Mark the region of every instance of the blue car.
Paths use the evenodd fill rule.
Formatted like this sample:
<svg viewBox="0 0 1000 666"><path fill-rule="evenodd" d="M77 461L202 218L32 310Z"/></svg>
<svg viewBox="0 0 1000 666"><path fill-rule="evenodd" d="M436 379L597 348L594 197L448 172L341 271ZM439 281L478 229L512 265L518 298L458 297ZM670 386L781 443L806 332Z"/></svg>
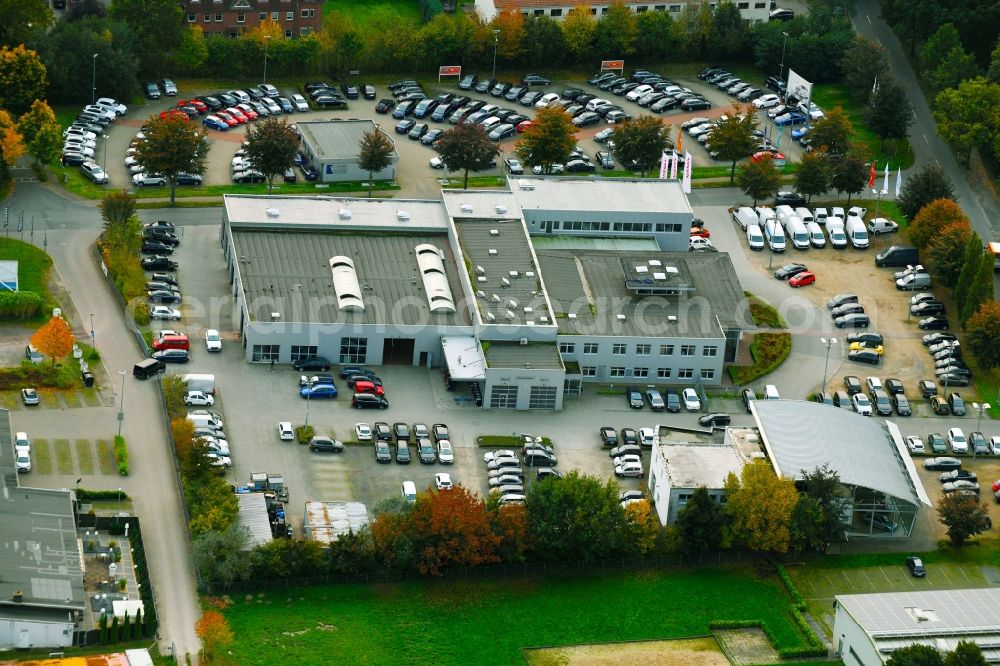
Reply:
<svg viewBox="0 0 1000 666"><path fill-rule="evenodd" d="M332 399L337 397L338 393L337 388L331 384L317 384L311 387L304 387L300 389L300 396L303 398L327 398Z"/></svg>
<svg viewBox="0 0 1000 666"><path fill-rule="evenodd" d="M222 131L227 131L230 127L218 117L210 116L203 119L203 124L206 128Z"/></svg>
<svg viewBox="0 0 1000 666"><path fill-rule="evenodd" d="M774 121L775 125L781 126L786 125L792 125L801 123L806 120L806 116L798 111L787 113L777 117Z"/></svg>
<svg viewBox="0 0 1000 666"><path fill-rule="evenodd" d="M791 136L793 140L799 140L807 134L809 133L812 128L810 125L805 125L794 129L791 132Z"/></svg>

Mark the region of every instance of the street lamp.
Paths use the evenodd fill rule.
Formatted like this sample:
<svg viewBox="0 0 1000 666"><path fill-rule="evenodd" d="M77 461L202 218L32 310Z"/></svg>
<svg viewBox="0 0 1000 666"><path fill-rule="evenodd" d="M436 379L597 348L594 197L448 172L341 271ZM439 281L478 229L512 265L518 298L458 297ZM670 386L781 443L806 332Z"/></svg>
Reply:
<svg viewBox="0 0 1000 666"><path fill-rule="evenodd" d="M980 430L981 422L984 412L988 411L992 406L988 403L976 403L972 403L972 408L977 412L977 421L976 432L981 432ZM975 444L973 444L973 456L975 457L976 453Z"/></svg>
<svg viewBox="0 0 1000 666"><path fill-rule="evenodd" d="M789 35L787 32L783 32L783 42L782 55L781 62L779 68L779 81L783 80L783 75L784 63L787 41Z"/></svg>
<svg viewBox="0 0 1000 666"><path fill-rule="evenodd" d="M96 351L96 339L94 325L94 318L95 314L90 312L90 332L92 340L92 346Z"/></svg>
<svg viewBox="0 0 1000 666"><path fill-rule="evenodd" d="M263 79L262 83L266 84L267 65L268 51L268 44L271 37L269 34L264 36L265 43L264 56L263 75Z"/></svg>
<svg viewBox="0 0 1000 666"><path fill-rule="evenodd" d="M836 337L829 338L820 338L821 342L826 346L826 357L824 365L823 380L821 387L821 392L825 391L827 380L828 363L831 349L838 342Z"/></svg>
<svg viewBox="0 0 1000 666"><path fill-rule="evenodd" d="M104 156L103 167L106 173L108 168L107 165L107 151L109 139L109 136L105 134L102 134L102 138L104 141Z"/></svg>
<svg viewBox="0 0 1000 666"><path fill-rule="evenodd" d="M496 63L498 43L498 38L500 33L500 29L493 29L494 43L493 65L492 70L492 79L493 77L495 80Z"/></svg>
<svg viewBox="0 0 1000 666"><path fill-rule="evenodd" d="M118 425L118 436L121 435L122 422L124 418L124 388L126 372L122 370L118 372L122 377L121 387L120 404L119 410L117 415Z"/></svg>
<svg viewBox="0 0 1000 666"><path fill-rule="evenodd" d="M880 201L882 197L888 194L887 189L875 190L873 188L872 193L877 196L876 202L875 217L878 217L879 211Z"/></svg>
<svg viewBox="0 0 1000 666"><path fill-rule="evenodd" d="M96 60L99 54L95 52L92 57L92 104L96 102Z"/></svg>

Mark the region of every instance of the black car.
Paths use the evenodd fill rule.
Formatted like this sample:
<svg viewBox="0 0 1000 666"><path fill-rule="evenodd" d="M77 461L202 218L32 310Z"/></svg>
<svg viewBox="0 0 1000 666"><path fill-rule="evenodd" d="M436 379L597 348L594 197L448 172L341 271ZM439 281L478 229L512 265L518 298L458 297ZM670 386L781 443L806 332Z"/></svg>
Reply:
<svg viewBox="0 0 1000 666"><path fill-rule="evenodd" d="M213 111L221 109L224 106L220 100L213 96L203 95L205 96L199 96L195 98L203 103L207 106L209 110Z"/></svg>
<svg viewBox="0 0 1000 666"><path fill-rule="evenodd" d="M416 120L410 118L402 120L395 126L395 133L402 135L408 134L416 125ZM426 127L426 123L424 126Z"/></svg>
<svg viewBox="0 0 1000 666"><path fill-rule="evenodd" d="M707 427L716 427L731 424L731 417L729 414L721 413L711 413L701 416L698 420L699 425Z"/></svg>
<svg viewBox="0 0 1000 666"><path fill-rule="evenodd" d="M617 433L613 427L602 427L600 430L600 435L603 446L610 447L618 446L618 437Z"/></svg>
<svg viewBox="0 0 1000 666"><path fill-rule="evenodd" d="M676 390L677 389L667 388L664 393L664 399L667 411L676 413L681 411L681 406L680 397Z"/></svg>
<svg viewBox="0 0 1000 666"><path fill-rule="evenodd" d="M786 280L808 269L805 265L797 263L790 263L774 271L774 278L781 280Z"/></svg>
<svg viewBox="0 0 1000 666"><path fill-rule="evenodd" d="M164 255L170 255L173 251L173 247L163 242L147 239L142 243L141 251L143 254Z"/></svg>
<svg viewBox="0 0 1000 666"><path fill-rule="evenodd" d="M949 328L949 320L943 316L930 316L918 322L918 327L923 330L944 330Z"/></svg>
<svg viewBox="0 0 1000 666"><path fill-rule="evenodd" d="M941 315L945 314L946 310L944 303L937 301L927 301L910 306L910 314L917 316L922 316Z"/></svg>
<svg viewBox="0 0 1000 666"><path fill-rule="evenodd" d="M81 153L69 151L61 154L60 163L64 166L77 166L90 159Z"/></svg>
<svg viewBox="0 0 1000 666"><path fill-rule="evenodd" d="M632 428L622 428L620 435L620 440L623 445L638 445L639 441L638 434L636 430Z"/></svg>
<svg viewBox="0 0 1000 666"><path fill-rule="evenodd" d="M333 439L325 436L314 436L309 443L310 450L314 452L331 452L338 453L344 451L344 444L338 440Z"/></svg>
<svg viewBox="0 0 1000 666"><path fill-rule="evenodd" d="M846 303L846 304L839 306L831 311L831 316L836 318L851 314L863 314L865 311L862 305L858 303Z"/></svg>
<svg viewBox="0 0 1000 666"><path fill-rule="evenodd" d="M158 282L176 287L178 284L177 280L171 275L167 273L153 273L152 278L151 276L152 281Z"/></svg>
<svg viewBox="0 0 1000 666"><path fill-rule="evenodd" d="M512 83L500 81L495 84L490 90L490 94L495 97L503 97L507 92L513 85Z"/></svg>
<svg viewBox="0 0 1000 666"><path fill-rule="evenodd" d="M551 84L551 80L534 74L525 75L521 80L521 84L528 86L546 86Z"/></svg>
<svg viewBox="0 0 1000 666"><path fill-rule="evenodd" d="M388 423L382 422L376 422L373 427L374 436L377 441L391 442L393 438L393 432Z"/></svg>
<svg viewBox="0 0 1000 666"><path fill-rule="evenodd" d="M469 90L473 88L475 84L477 79L476 75L472 74L467 74L462 78L458 84L458 88L461 90Z"/></svg>
<svg viewBox="0 0 1000 666"><path fill-rule="evenodd" d="M847 303L858 302L859 298L855 293L841 293L835 295L828 300L826 304L827 309L833 309Z"/></svg>
<svg viewBox="0 0 1000 666"><path fill-rule="evenodd" d="M164 349L153 353L151 357L165 363L185 363L189 362L189 355L187 350L179 349Z"/></svg>
<svg viewBox="0 0 1000 666"><path fill-rule="evenodd" d="M963 387L969 386L971 382L971 377L968 375L963 375L951 372L945 372L937 375L937 379L943 383L945 383L950 386Z"/></svg>
<svg viewBox="0 0 1000 666"><path fill-rule="evenodd" d="M426 123L416 123L411 128L407 135L410 140L419 140L429 129L429 125ZM397 130L398 132L398 125Z"/></svg>
<svg viewBox="0 0 1000 666"><path fill-rule="evenodd" d="M227 93L220 93L216 96L221 103L225 107L232 107L241 102L237 98Z"/></svg>
<svg viewBox="0 0 1000 666"><path fill-rule="evenodd" d="M906 558L906 565L910 573L914 577L926 577L926 570L920 558L912 556Z"/></svg>
<svg viewBox="0 0 1000 666"><path fill-rule="evenodd" d="M178 266L177 262L171 260L167 257L163 256L155 256L155 257L142 258L141 263L142 268L147 271L164 270L176 270Z"/></svg>
<svg viewBox="0 0 1000 666"><path fill-rule="evenodd" d="M341 90L345 96L349 99L357 99L360 97L360 93L358 87L352 84L345 83L341 85Z"/></svg>
<svg viewBox="0 0 1000 666"><path fill-rule="evenodd" d="M343 366L339 372L340 379L348 379L355 375L363 376L369 379L375 378L375 374L372 370L358 366L350 365L346 366Z"/></svg>
<svg viewBox="0 0 1000 666"><path fill-rule="evenodd" d="M197 174L180 173L175 176L174 180L177 185L185 185L194 186L201 185L203 181L202 176Z"/></svg>
<svg viewBox="0 0 1000 666"><path fill-rule="evenodd" d="M160 99L161 96L160 89L156 82L148 81L144 83L144 91L147 98L152 99Z"/></svg>
<svg viewBox="0 0 1000 666"><path fill-rule="evenodd" d="M977 482L978 478L976 473L970 470L957 469L942 473L939 477L939 482L946 483L961 480L973 482Z"/></svg>
<svg viewBox="0 0 1000 666"><path fill-rule="evenodd" d="M529 107L533 107L534 105L544 94L540 91L533 91L527 93L519 99L519 103L525 106Z"/></svg>
<svg viewBox="0 0 1000 666"><path fill-rule="evenodd" d="M387 442L380 439L375 441L375 451L376 461L383 464L392 462L392 455L391 450Z"/></svg>
<svg viewBox="0 0 1000 666"><path fill-rule="evenodd" d="M875 411L878 415L889 416L893 413L892 405L888 396L884 390L880 389L876 389L872 391L871 400Z"/></svg>
<svg viewBox="0 0 1000 666"><path fill-rule="evenodd" d="M293 362L293 368L297 371L301 372L307 370L329 371L331 364L329 360L322 356L308 356L310 357L301 358Z"/></svg>
<svg viewBox="0 0 1000 666"><path fill-rule="evenodd" d="M872 332L858 332L849 334L846 339L848 344L857 342L862 344L864 346L872 347L884 344L884 340L882 335Z"/></svg>
<svg viewBox="0 0 1000 666"><path fill-rule="evenodd" d="M702 110L711 108L712 104L703 98L694 97L692 98L685 99L681 102L680 106L682 110L687 111Z"/></svg>
<svg viewBox="0 0 1000 666"><path fill-rule="evenodd" d="M319 95L313 99L313 103L322 108L347 108L347 102L344 98L327 95Z"/></svg>
<svg viewBox="0 0 1000 666"><path fill-rule="evenodd" d="M564 168L565 172L572 173L582 172L587 173L595 171L595 166L588 161L577 159L567 162Z"/></svg>
<svg viewBox="0 0 1000 666"><path fill-rule="evenodd" d="M750 404L751 402L757 400L757 396L753 390L749 388L745 388L741 393L741 398L745 406L747 413L751 413Z"/></svg>
<svg viewBox="0 0 1000 666"><path fill-rule="evenodd" d="M936 457L925 459L924 464L925 469L931 471L939 470L942 471L948 471L961 468L962 463L959 459L952 457Z"/></svg>
<svg viewBox="0 0 1000 666"><path fill-rule="evenodd" d="M393 434L397 441L409 442L411 437L409 427L405 422L397 422L393 424Z"/></svg>
<svg viewBox="0 0 1000 666"><path fill-rule="evenodd" d="M397 440L396 462L399 464L409 464L411 460L410 453L408 447L408 442L405 440Z"/></svg>
<svg viewBox="0 0 1000 666"><path fill-rule="evenodd" d="M389 99L382 99L375 105L375 111L380 114L386 114L390 112L396 105L395 100Z"/></svg>
<svg viewBox="0 0 1000 666"><path fill-rule="evenodd" d="M853 395L862 392L862 383L858 377L849 375L844 377L844 385L849 395Z"/></svg>
<svg viewBox="0 0 1000 666"><path fill-rule="evenodd" d="M964 399L956 391L948 395L948 403L953 415L958 416L966 416L966 409Z"/></svg>
<svg viewBox="0 0 1000 666"><path fill-rule="evenodd" d="M806 197L796 192L783 191L779 191L776 196L774 202L774 206L785 205L793 207L804 207L806 204Z"/></svg>
<svg viewBox="0 0 1000 666"><path fill-rule="evenodd" d="M430 439L423 438L417 441L418 455L421 464L432 464L436 462L436 456L433 444Z"/></svg>
<svg viewBox="0 0 1000 666"><path fill-rule="evenodd" d="M904 393L904 387L902 381L897 378L888 378L883 384L887 392L891 395L895 395Z"/></svg>
<svg viewBox="0 0 1000 666"><path fill-rule="evenodd" d="M853 313L836 318L834 321L835 326L839 328L867 328L870 324L870 319L868 315L863 313Z"/></svg>
<svg viewBox="0 0 1000 666"><path fill-rule="evenodd" d="M642 409L644 405L644 401L641 392L635 388L627 388L626 391L627 404L633 409Z"/></svg>
<svg viewBox="0 0 1000 666"><path fill-rule="evenodd" d="M912 416L912 409L908 400L904 394L899 393L897 394L892 394L891 399L892 404L897 414L901 416Z"/></svg>
<svg viewBox="0 0 1000 666"><path fill-rule="evenodd" d="M878 365L880 361L880 356L873 350L862 349L858 350L849 351L847 357L850 361L874 365Z"/></svg>
<svg viewBox="0 0 1000 666"><path fill-rule="evenodd" d="M479 80L474 86L474 90L479 93L487 93L495 84L497 80L490 78L488 79Z"/></svg>

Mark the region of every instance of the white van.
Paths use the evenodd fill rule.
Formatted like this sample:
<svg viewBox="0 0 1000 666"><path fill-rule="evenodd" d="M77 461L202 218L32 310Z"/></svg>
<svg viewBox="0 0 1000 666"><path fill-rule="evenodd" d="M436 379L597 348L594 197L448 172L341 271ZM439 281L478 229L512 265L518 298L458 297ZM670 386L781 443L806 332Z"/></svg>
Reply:
<svg viewBox="0 0 1000 666"><path fill-rule="evenodd" d="M188 414L187 419L193 423L196 427L203 426L213 428L218 428L217 421L210 416L206 415L198 415Z"/></svg>
<svg viewBox="0 0 1000 666"><path fill-rule="evenodd" d="M548 108L551 105L558 101L560 96L556 93L547 93L540 98L535 104L535 108L540 109Z"/></svg>
<svg viewBox="0 0 1000 666"><path fill-rule="evenodd" d="M813 212L815 220L818 224L823 225L826 223L826 220L829 215L826 208L820 207L821 208L816 208Z"/></svg>
<svg viewBox="0 0 1000 666"><path fill-rule="evenodd" d="M643 84L626 93L626 99L630 101L636 101L646 94L653 91L653 86Z"/></svg>
<svg viewBox="0 0 1000 666"><path fill-rule="evenodd" d="M868 232L862 218L853 216L848 218L845 228L847 236L854 248L861 249L866 249L869 245L869 241Z"/></svg>
<svg viewBox="0 0 1000 666"><path fill-rule="evenodd" d="M774 210L769 207L765 206L759 206L754 210L756 210L761 225L765 224L767 220L775 218Z"/></svg>
<svg viewBox="0 0 1000 666"><path fill-rule="evenodd" d="M404 481L401 486L401 495L404 500L410 503L414 503L417 498L416 488L414 482L410 481Z"/></svg>
<svg viewBox="0 0 1000 666"><path fill-rule="evenodd" d="M785 205L779 205L775 207L775 213L778 219L783 221L784 220L795 215L795 210L791 206Z"/></svg>
<svg viewBox="0 0 1000 666"><path fill-rule="evenodd" d="M780 399L779 393L775 385L765 385L764 392L764 399L769 400L776 400Z"/></svg>
<svg viewBox="0 0 1000 666"><path fill-rule="evenodd" d="M209 394L214 394L215 386L215 376L212 374L186 374L181 379L186 383L188 391L200 391Z"/></svg>
<svg viewBox="0 0 1000 666"><path fill-rule="evenodd" d="M613 104L607 100L600 98L595 98L587 102L586 107L586 111L595 111L598 107ZM558 99L558 94L550 93L550 95L554 95ZM544 100L545 96L541 99Z"/></svg>
<svg viewBox="0 0 1000 666"><path fill-rule="evenodd" d="M830 216L826 218L826 228L830 241L831 247L838 249L846 248L848 242L846 234L844 230L844 223L842 218L835 216Z"/></svg>
<svg viewBox="0 0 1000 666"><path fill-rule="evenodd" d="M756 251L763 250L765 246L765 240L763 234L759 225L751 224L746 228L746 236L749 248Z"/></svg>
<svg viewBox="0 0 1000 666"><path fill-rule="evenodd" d="M795 209L795 211L797 216L802 220L803 224L807 225L815 220L814 219L813 215L808 208L803 207L799 207Z"/></svg>
<svg viewBox="0 0 1000 666"><path fill-rule="evenodd" d="M785 248L785 237L784 232L780 224L774 220L768 220L765 225L764 230L764 234L772 252L784 252Z"/></svg>
<svg viewBox="0 0 1000 666"><path fill-rule="evenodd" d="M502 123L501 119L495 116L490 117L485 119L480 123L484 131L488 133L498 126Z"/></svg>
<svg viewBox="0 0 1000 666"><path fill-rule="evenodd" d="M734 220L740 225L742 229L746 230L751 226L759 226L760 222L758 214L752 207L742 207L734 208L732 215Z"/></svg>
<svg viewBox="0 0 1000 666"><path fill-rule="evenodd" d="M826 244L826 238L820 226L817 222L814 221L807 223L806 228L809 235L810 242L814 248L823 248Z"/></svg>
<svg viewBox="0 0 1000 666"><path fill-rule="evenodd" d="M805 250L810 248L810 238L805 226L799 218L796 216L789 219L786 225L786 231L794 247L799 250Z"/></svg>

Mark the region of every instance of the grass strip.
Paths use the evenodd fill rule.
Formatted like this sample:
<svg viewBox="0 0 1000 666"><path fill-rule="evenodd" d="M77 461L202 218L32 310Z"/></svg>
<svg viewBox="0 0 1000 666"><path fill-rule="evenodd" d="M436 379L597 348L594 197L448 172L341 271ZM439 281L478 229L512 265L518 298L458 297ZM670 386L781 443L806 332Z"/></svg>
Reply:
<svg viewBox="0 0 1000 666"><path fill-rule="evenodd" d="M51 474L53 470L53 466L52 455L49 441L46 439L34 439L32 442L32 459L33 469L40 474Z"/></svg>
<svg viewBox="0 0 1000 666"><path fill-rule="evenodd" d="M55 456L59 474L73 474L75 469L69 439L56 439L54 442Z"/></svg>
<svg viewBox="0 0 1000 666"><path fill-rule="evenodd" d="M90 440L80 439L76 439L75 442L79 471L83 475L90 475L94 474L94 457L93 448Z"/></svg>
<svg viewBox="0 0 1000 666"><path fill-rule="evenodd" d="M99 468L101 474L108 475L117 474L117 467L113 447L111 442L107 440L98 440L97 445L97 460Z"/></svg>

